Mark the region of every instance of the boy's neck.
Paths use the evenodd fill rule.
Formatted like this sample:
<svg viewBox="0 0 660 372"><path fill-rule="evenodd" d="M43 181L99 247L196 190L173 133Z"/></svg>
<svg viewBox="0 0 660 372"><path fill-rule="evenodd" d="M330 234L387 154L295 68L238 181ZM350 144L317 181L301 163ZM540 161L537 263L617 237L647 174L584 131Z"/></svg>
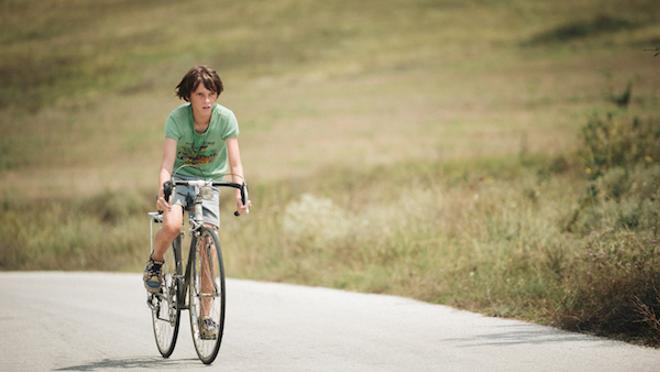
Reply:
<svg viewBox="0 0 660 372"><path fill-rule="evenodd" d="M200 114L196 113L193 109L193 114L194 126L197 128L203 128L207 127L210 121L211 115L211 113L210 113L204 117Z"/></svg>

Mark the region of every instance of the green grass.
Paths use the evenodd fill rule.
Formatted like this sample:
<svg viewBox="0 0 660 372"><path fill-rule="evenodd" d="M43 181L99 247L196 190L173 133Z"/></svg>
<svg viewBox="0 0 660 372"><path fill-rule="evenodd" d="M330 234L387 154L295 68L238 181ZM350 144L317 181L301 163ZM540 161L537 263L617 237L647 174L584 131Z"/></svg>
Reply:
<svg viewBox="0 0 660 372"><path fill-rule="evenodd" d="M177 103L172 90L184 72L194 64L206 63L218 68L227 88L220 101L236 111L241 127L241 149L256 208L248 218L233 219L225 205L223 228L229 274L239 277L302 283L408 296L483 312L657 344L657 285L657 197L652 195L659 156L630 149L657 148L658 138L652 131L633 136L593 131L590 138L620 138L609 142L585 142L583 127L591 121L624 134L635 116L654 122L660 113L658 59L644 49L658 46L660 8L651 1L584 1L555 3L403 1L324 2L283 0L253 2L5 1L0 4L0 76L0 177L0 269L140 270L146 256L148 224L145 212L153 206L165 116ZM624 110L611 101L632 84L632 99ZM578 150L588 147L593 154L634 153L636 157L589 157ZM602 120L606 112L615 112L614 124Z"/></svg>

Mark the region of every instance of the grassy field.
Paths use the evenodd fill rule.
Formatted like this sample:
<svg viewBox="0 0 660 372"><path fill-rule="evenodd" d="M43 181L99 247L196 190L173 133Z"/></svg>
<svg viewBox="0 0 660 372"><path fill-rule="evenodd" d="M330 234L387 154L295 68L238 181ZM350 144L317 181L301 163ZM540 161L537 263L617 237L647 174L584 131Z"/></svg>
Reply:
<svg viewBox="0 0 660 372"><path fill-rule="evenodd" d="M234 219L224 212L224 235L229 275L404 295L499 316L513 317L657 345L660 341L660 267L657 248L660 124L659 59L652 50L660 45L660 7L652 1L508 2L401 1L325 2L282 0L266 2L3 1L0 5L0 73L3 83L0 88L0 269L140 270L147 255L147 212L153 205L166 114L177 104L172 90L187 68L203 62L218 68L227 88L219 100L236 112L241 128L241 148L255 207L249 218ZM624 104L626 87L630 86L630 99Z"/></svg>

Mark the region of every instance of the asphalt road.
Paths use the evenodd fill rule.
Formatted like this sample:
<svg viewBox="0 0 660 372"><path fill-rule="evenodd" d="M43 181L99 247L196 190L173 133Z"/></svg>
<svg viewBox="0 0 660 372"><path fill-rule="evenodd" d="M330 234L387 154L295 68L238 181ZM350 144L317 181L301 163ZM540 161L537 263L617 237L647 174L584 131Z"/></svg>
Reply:
<svg viewBox="0 0 660 372"><path fill-rule="evenodd" d="M135 274L89 273L38 273L0 273L0 371L192 370L206 368L229 371L660 371L660 351L511 320L493 318L398 297L362 294L327 289L237 280L228 280L228 309L225 333L219 357L211 367L204 366L197 360L190 336L187 312L182 313L182 326L175 352L170 359L162 359L156 349L140 276Z"/></svg>

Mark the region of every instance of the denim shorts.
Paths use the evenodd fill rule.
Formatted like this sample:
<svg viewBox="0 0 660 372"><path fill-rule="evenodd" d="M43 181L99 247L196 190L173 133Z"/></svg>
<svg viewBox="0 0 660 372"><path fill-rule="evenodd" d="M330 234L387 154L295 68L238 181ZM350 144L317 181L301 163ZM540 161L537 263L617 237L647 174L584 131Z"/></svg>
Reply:
<svg viewBox="0 0 660 372"><path fill-rule="evenodd" d="M202 199L203 218L205 223L218 227L220 222L220 213L219 202L220 192L218 187L211 187L212 191L211 195L207 198ZM182 186L175 186L175 193L171 199L172 205L177 204L181 205L183 209L189 212L193 212L194 204L194 187ZM182 180L184 179L175 178L175 180Z"/></svg>

